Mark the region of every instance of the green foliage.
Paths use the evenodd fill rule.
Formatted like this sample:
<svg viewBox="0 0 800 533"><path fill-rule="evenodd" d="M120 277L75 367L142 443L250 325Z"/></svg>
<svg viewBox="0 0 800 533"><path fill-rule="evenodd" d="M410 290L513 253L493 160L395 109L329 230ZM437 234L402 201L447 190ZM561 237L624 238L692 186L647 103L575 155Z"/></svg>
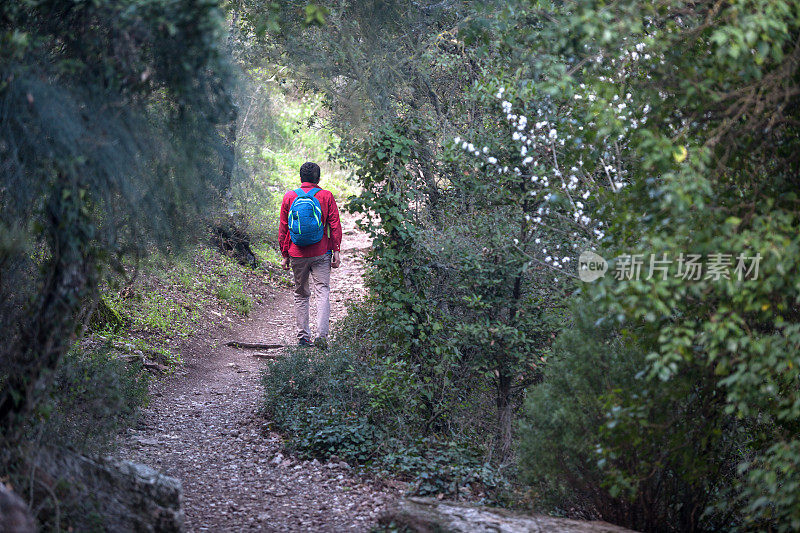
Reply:
<svg viewBox="0 0 800 533"><path fill-rule="evenodd" d="M458 494L459 488L472 483L481 490L495 489L503 483L497 472L480 460L480 453L464 442L449 442L431 438L418 438L411 432L402 431L402 417L414 418L414 409L395 401L395 393L386 394L387 384L391 371L361 360L350 346L334 340L327 351L301 348L292 350L287 356L272 362L262 377L265 393L265 411L278 429L286 434L288 446L302 456L327 460L333 456L382 474L400 476L413 481L411 491L417 494ZM375 385L379 379L383 387L379 392Z"/></svg>
<svg viewBox="0 0 800 533"><path fill-rule="evenodd" d="M221 300L227 301L237 313L243 316L247 316L251 311L253 303L251 299L245 292L241 281L234 280L230 280L223 285L217 288L216 296Z"/></svg>
<svg viewBox="0 0 800 533"><path fill-rule="evenodd" d="M622 1L603 5L579 1L562 4L519 4L520 11L508 10L508 46L530 61L533 88L568 111L574 122L565 125L569 141L583 140L565 152L567 166L580 158L628 185L597 211L610 224L601 252L607 257L622 254L666 255L674 262L666 276L617 281L609 278L586 288L588 303L639 351L626 357L638 362L640 380L608 391L591 390L609 421L594 433L602 475L599 485L626 500L617 507L619 523L635 524L640 517L622 512L630 502L647 500L653 472L669 472L707 500L695 502L700 520L684 526L792 530L800 525L800 495L795 474L798 427L797 312L800 285L793 269L798 260L796 192L800 141L797 130L797 56L798 12L791 2L736 1L717 6L671 2L658 4ZM676 259L682 254L730 254L730 277L689 280L677 276ZM668 483L661 494L668 506L651 508L666 516L685 501L685 488ZM740 279L733 269L739 256L754 257L762 255L758 278ZM528 31L514 29L519 19L535 20ZM568 486L581 486L565 473L562 478ZM714 522L728 513L734 514L729 523ZM589 331L574 343L592 342ZM659 443L665 456L659 457L652 443ZM571 392L564 390L561 401L570 402Z"/></svg>
<svg viewBox="0 0 800 533"><path fill-rule="evenodd" d="M377 407L393 405L404 394L429 433L444 434L465 387L492 383L498 407L497 442L508 441L507 425L520 389L539 378L554 332L574 333L558 324L574 288L564 281L576 251L593 248L608 258L621 254L725 254L763 257L758 280L681 280L673 275L615 282L609 278L584 288L587 306L596 308L603 334L584 324L546 370L542 393L532 389L534 418L581 473L554 467L546 475L559 494L577 494L592 513L647 527L796 528L800 523L797 483L798 387L798 241L797 37L800 26L796 6L789 1L743 0L719 4L572 1L561 3L526 1L478 6L404 2L331 4L324 31L306 26L290 8L271 11L285 32L275 39L279 51L291 58L305 84L322 94L341 133L340 158L354 170L363 191L351 206L365 216L374 240L370 277L373 329L362 352L389 362L362 386ZM605 381L590 377L591 364L608 369ZM592 348L598 335L614 354ZM557 452L540 441L545 460ZM573 391L558 374L577 380ZM408 391L410 374L420 383Z"/></svg>
<svg viewBox="0 0 800 533"><path fill-rule="evenodd" d="M645 352L630 332L620 333L614 321L602 320L586 299L574 305L575 324L559 336L548 362L545 381L529 390L521 430L521 467L525 480L535 488L537 506L546 509L577 509L582 516L625 523L640 530L686 531L727 529L736 524L736 513L724 500L736 476L736 464L750 453L751 434L741 421L718 410L719 394L699 385L703 368L686 369L672 381L669 389L651 386L641 371L646 363Z"/></svg>
<svg viewBox="0 0 800 533"><path fill-rule="evenodd" d="M32 440L48 443L57 442L76 450L95 453L105 451L111 446L119 431L134 424L140 407L147 401L147 374L140 365L131 365L120 359L109 345L91 353L82 353L77 347L68 353L56 371L52 385L45 393L46 401L38 408L37 417L40 421L29 429Z"/></svg>
<svg viewBox="0 0 800 533"><path fill-rule="evenodd" d="M98 302L96 308L89 321L89 326L92 330L99 331L118 331L124 328L126 324L119 312L110 306L102 296Z"/></svg>
<svg viewBox="0 0 800 533"><path fill-rule="evenodd" d="M219 134L219 126L230 121L232 103L229 94L231 77L221 45L222 16L217 3L201 0L185 2L128 0L122 1L65 2L49 1L0 3L0 123L0 232L4 245L0 252L0 326L0 380L0 421L20 428L38 400L35 390L43 384L71 345L89 303L95 301L101 280L122 258L142 256L156 245L175 249L200 229L207 214L215 210L221 193L230 185L224 168L233 155ZM8 433L10 441L21 435Z"/></svg>
<svg viewBox="0 0 800 533"><path fill-rule="evenodd" d="M121 338L139 335L149 336L155 347L140 348L145 352L163 349L168 350L163 344L164 339L185 338L194 332L201 323L203 310L222 306L222 311L228 309L242 316L248 316L254 304L254 298L250 284L252 272L232 259L209 247L199 246L179 254L164 256L154 255L141 267L142 271L136 282L121 289L113 282L103 287L104 300L112 311L118 314L127 326L116 334ZM175 357L169 356L165 361L171 361Z"/></svg>

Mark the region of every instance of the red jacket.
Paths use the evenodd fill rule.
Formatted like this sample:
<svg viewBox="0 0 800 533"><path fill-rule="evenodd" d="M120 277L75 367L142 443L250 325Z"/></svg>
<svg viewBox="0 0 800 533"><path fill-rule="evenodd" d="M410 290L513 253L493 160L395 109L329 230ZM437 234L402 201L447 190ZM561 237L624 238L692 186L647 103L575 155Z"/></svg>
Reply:
<svg viewBox="0 0 800 533"><path fill-rule="evenodd" d="M288 213L291 205L297 195L293 190L287 191L283 198L280 212L278 242L282 253L284 257L314 257L326 254L330 250L339 252L342 238L342 232L338 208L331 192L323 189L314 196L320 203L323 215L323 222L325 227L322 240L318 243L304 247L297 246L291 240L288 227ZM301 187L305 193L319 185L304 182Z"/></svg>

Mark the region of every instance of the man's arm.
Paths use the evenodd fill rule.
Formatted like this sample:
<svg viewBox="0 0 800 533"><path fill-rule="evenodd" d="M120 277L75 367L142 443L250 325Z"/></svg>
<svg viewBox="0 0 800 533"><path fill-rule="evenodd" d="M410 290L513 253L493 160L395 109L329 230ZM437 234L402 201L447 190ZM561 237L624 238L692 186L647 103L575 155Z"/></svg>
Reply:
<svg viewBox="0 0 800 533"><path fill-rule="evenodd" d="M331 267L337 268L341 265L340 253L340 249L342 238L342 231L338 207L331 193L330 207L329 208L328 223L331 232L329 245L333 253Z"/></svg>
<svg viewBox="0 0 800 533"><path fill-rule="evenodd" d="M281 206L279 218L278 235L278 241L281 252L284 258L282 266L286 269L288 269L290 239L288 239L288 213L290 205L290 200L287 192L284 196Z"/></svg>

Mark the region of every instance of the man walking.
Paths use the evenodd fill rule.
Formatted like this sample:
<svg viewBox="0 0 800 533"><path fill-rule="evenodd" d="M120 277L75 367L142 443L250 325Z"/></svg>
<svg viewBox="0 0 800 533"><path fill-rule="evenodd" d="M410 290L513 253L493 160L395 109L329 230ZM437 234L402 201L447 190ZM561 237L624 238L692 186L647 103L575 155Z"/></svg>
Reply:
<svg viewBox="0 0 800 533"><path fill-rule="evenodd" d="M285 193L281 206L279 226L279 243L284 259L282 265L285 270L292 269L295 283L295 309L298 341L301 346L311 345L311 334L309 328L309 303L310 295L309 282L312 277L317 305L317 336L313 345L326 348L330 317L330 269L340 267L340 249L342 234L338 208L331 192L317 187L320 180L320 168L315 162L305 162L300 169L301 187Z"/></svg>

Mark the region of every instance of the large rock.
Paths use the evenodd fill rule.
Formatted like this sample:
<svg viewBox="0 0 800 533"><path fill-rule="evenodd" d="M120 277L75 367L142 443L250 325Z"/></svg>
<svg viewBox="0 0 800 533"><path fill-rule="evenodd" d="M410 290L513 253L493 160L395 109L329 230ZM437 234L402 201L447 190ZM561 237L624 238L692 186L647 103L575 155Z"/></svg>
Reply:
<svg viewBox="0 0 800 533"><path fill-rule="evenodd" d="M0 483L0 533L35 533L36 530L33 517L31 515L24 501L2 483Z"/></svg>
<svg viewBox="0 0 800 533"><path fill-rule="evenodd" d="M537 515L524 515L503 509L478 506L459 502L443 501L427 498L405 498L400 500L381 517L380 523L385 526L393 524L402 530L404 528L417 533L530 533L534 532L585 533L632 533L630 530L599 521L581 521Z"/></svg>
<svg viewBox="0 0 800 533"><path fill-rule="evenodd" d="M104 530L118 532L160 532L167 533L184 531L184 518L182 487L179 480L164 475L145 465L109 458L92 458L62 450L48 452L40 467L60 486L66 485L73 498L82 498L96 513L95 517L99 516Z"/></svg>

